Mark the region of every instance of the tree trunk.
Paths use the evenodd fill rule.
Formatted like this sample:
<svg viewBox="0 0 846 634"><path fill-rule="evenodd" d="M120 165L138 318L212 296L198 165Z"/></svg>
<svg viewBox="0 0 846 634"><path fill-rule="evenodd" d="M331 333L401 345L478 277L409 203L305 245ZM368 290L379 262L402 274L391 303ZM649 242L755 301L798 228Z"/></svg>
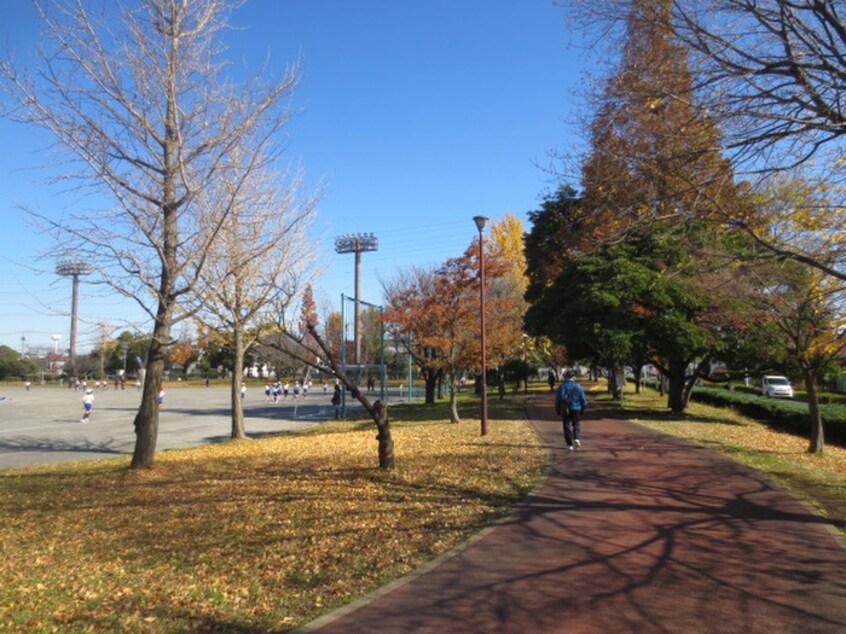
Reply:
<svg viewBox="0 0 846 634"><path fill-rule="evenodd" d="M234 327L234 348L233 373L230 385L231 399L231 439L246 439L244 421L242 399L240 393L240 385L243 380L243 375L244 343L243 332L240 326Z"/></svg>
<svg viewBox="0 0 846 634"><path fill-rule="evenodd" d="M684 387L682 395L682 400L684 409L686 409L689 403L692 392L698 380L698 376L692 376L685 379Z"/></svg>
<svg viewBox="0 0 846 634"><path fill-rule="evenodd" d="M450 371L449 376L449 391L450 413L450 419L451 423L458 424L460 420L457 407L457 397L455 373Z"/></svg>
<svg viewBox="0 0 846 634"><path fill-rule="evenodd" d="M609 364L607 368L608 380L608 390L611 394L613 399L621 401L623 400L623 394L624 384L621 380L621 377L624 382L623 370L618 360Z"/></svg>
<svg viewBox="0 0 846 634"><path fill-rule="evenodd" d="M131 468L150 468L154 464L159 422L158 394L163 376L164 350L169 341L175 301L174 276L177 269L177 251L179 244L179 232L176 197L176 179L178 172L178 155L179 141L176 95L170 92L166 98L166 125L164 149L164 169L162 177L161 232L161 269L158 293L158 305L148 357L146 375L142 395L142 401L134 422L136 441ZM169 55L176 56L177 42L171 41Z"/></svg>
<svg viewBox="0 0 846 634"><path fill-rule="evenodd" d="M685 377L685 372L687 364L684 360L678 359L670 359L668 363L668 388L667 392L668 396L668 408L675 414L683 414L686 408L685 391L686 384Z"/></svg>
<svg viewBox="0 0 846 634"><path fill-rule="evenodd" d="M373 413L375 413L375 420L378 430L377 438L378 444L379 468L385 470L392 469L395 463L394 452L394 445L391 434L387 408L380 399L373 404Z"/></svg>
<svg viewBox="0 0 846 634"><path fill-rule="evenodd" d="M434 404L435 400L436 388L438 380L438 375L434 372L427 372L424 374L425 390L425 404Z"/></svg>
<svg viewBox="0 0 846 634"><path fill-rule="evenodd" d="M161 342L169 336L169 329L168 324L157 321L149 349L142 392L141 404L134 420L136 439L133 456L130 469L152 468L155 458L159 421L158 395L162 381L164 362L164 347Z"/></svg>
<svg viewBox="0 0 846 634"><path fill-rule="evenodd" d="M818 454L824 453L825 444L824 439L824 431L819 404L815 373L809 369L805 369L803 373L808 404L810 423L810 441L808 449L809 453Z"/></svg>

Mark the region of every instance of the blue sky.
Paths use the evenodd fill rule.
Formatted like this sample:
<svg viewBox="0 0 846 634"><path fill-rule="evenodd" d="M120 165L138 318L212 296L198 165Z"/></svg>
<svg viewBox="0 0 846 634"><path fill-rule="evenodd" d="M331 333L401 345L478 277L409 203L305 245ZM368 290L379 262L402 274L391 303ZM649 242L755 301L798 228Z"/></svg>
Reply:
<svg viewBox="0 0 846 634"><path fill-rule="evenodd" d="M300 56L303 80L292 101L301 110L287 130L290 137L286 157L301 165L310 181L325 179L327 187L315 224L321 263L327 272L313 285L322 307L337 309L341 293L353 294L353 256L334 254L333 238L344 233L374 232L380 240L380 251L362 255L362 300L382 302L379 278L390 280L402 266L430 266L462 253L477 233L471 217L481 214L498 220L507 212L525 220L525 213L538 207L539 197L553 185L545 168L551 151L572 147L580 141L570 123L577 104L572 96L582 80L584 52L576 45L578 35L568 31L565 12L551 0L250 0L233 14L233 23L244 28L230 33L227 41L233 62L255 69L269 56L272 71L278 72ZM51 274L37 274L28 268L47 245L28 224L18 205L59 213L77 203L74 197L49 190L42 182L51 158L45 151L47 139L36 130L0 120L0 217L3 221L0 290L0 344L19 349L24 335L30 345L48 345L52 334L61 334L66 347L69 333L70 283ZM22 59L33 52L38 40L34 10L23 0L0 0L0 46ZM79 350L93 346L101 323L114 324L134 308L81 285Z"/></svg>

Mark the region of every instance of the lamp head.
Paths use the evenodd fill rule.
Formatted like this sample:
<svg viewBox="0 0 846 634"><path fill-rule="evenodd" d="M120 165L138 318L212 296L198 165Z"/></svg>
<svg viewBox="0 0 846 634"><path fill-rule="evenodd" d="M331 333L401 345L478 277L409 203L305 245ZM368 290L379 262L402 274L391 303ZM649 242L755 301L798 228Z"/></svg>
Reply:
<svg viewBox="0 0 846 634"><path fill-rule="evenodd" d="M479 215L481 216L475 216L473 219L480 233L484 230L484 229L489 218Z"/></svg>

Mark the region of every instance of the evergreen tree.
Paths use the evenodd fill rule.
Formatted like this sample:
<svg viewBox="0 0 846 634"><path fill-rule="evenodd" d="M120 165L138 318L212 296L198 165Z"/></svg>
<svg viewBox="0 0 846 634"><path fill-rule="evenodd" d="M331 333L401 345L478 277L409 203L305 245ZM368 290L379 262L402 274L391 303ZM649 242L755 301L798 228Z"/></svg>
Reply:
<svg viewBox="0 0 846 634"><path fill-rule="evenodd" d="M743 279L722 259L733 242L717 223L708 223L716 214L743 202L729 161L722 156L719 130L693 106L692 79L685 50L675 42L669 22L669 0L635 0L630 7L621 62L598 99L596 115L590 127L591 147L583 165L583 194L578 204L566 209L557 226L561 269L551 281L537 254L527 254L531 283L527 297L535 303L526 318L532 334L546 334L567 347L572 359L584 355L615 367L637 355L647 355L669 380L668 406L675 412L683 411L696 374L690 368L704 369L709 356L719 345L721 328L732 319L731 304L742 293ZM554 249L540 241L546 252L554 254Z"/></svg>

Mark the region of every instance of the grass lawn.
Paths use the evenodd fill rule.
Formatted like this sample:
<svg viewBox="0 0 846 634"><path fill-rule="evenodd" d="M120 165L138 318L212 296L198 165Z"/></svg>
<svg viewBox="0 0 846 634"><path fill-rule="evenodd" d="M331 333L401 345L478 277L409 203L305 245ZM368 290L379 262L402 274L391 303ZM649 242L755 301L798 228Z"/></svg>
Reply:
<svg viewBox="0 0 846 634"><path fill-rule="evenodd" d="M12 632L259 632L288 630L409 572L461 542L511 509L538 481L547 456L524 419L522 395L502 401L490 400L490 434L479 437L478 400L462 401L463 423L448 424L445 404L393 407L391 413L398 467L390 472L379 472L374 426L360 421L324 424L307 433L160 453L154 470L128 471L128 458L4 471L0 475L0 630Z"/></svg>
<svg viewBox="0 0 846 634"><path fill-rule="evenodd" d="M824 455L812 455L807 452L809 442L806 438L771 429L760 423L742 416L733 411L691 402L684 417L674 417L666 410L666 398L651 390L646 390L642 395L626 394L623 406L624 415L632 421L657 430L692 441L728 455L734 459L765 474L809 503L846 535L846 448L827 444Z"/></svg>

